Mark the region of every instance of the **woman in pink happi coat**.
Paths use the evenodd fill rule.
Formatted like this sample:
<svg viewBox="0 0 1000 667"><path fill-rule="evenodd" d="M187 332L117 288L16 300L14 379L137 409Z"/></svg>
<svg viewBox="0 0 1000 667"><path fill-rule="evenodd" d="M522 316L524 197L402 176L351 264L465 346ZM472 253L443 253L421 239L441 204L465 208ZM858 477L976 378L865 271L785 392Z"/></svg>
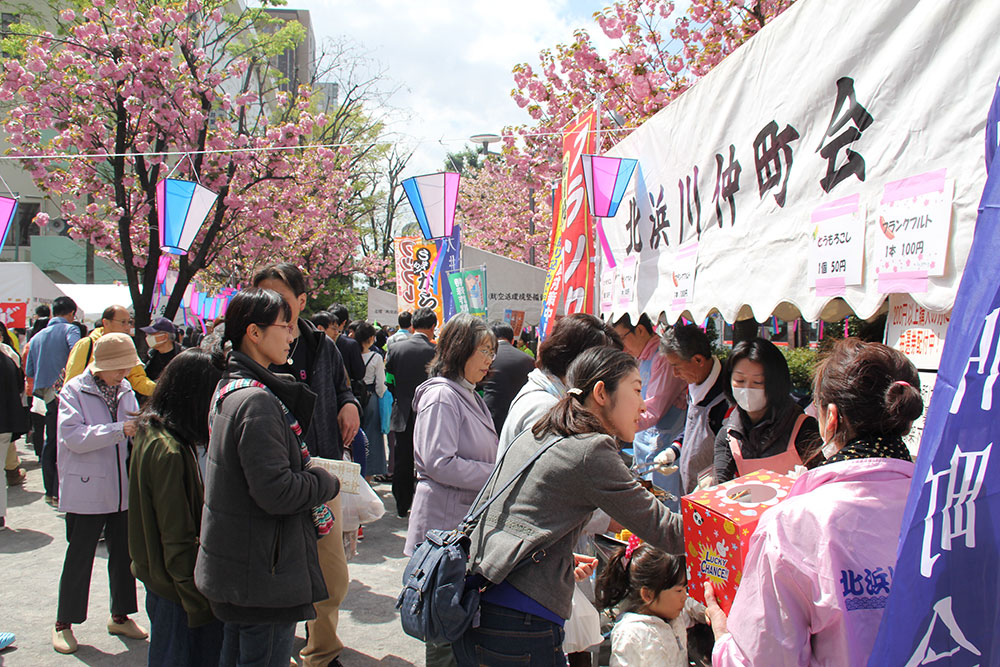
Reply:
<svg viewBox="0 0 1000 667"><path fill-rule="evenodd" d="M917 372L903 354L880 344L848 339L838 343L816 370L814 393L827 462L799 476L785 500L763 515L752 537L741 583L727 619L707 584L708 613L716 636L712 665L767 665L773 667L800 665L851 666L867 664L891 588L902 518L914 467L902 438L923 409Z"/></svg>

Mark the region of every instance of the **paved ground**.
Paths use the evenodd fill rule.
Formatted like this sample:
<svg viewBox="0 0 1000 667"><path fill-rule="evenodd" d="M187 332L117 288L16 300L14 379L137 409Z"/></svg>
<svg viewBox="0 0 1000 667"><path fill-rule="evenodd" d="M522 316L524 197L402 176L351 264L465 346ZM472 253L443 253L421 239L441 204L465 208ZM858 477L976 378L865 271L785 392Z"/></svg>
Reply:
<svg viewBox="0 0 1000 667"><path fill-rule="evenodd" d="M73 628L81 648L71 657L54 653L50 641L57 603L57 590L66 543L63 515L44 504L40 467L22 438L17 447L29 476L25 485L8 489L7 530L0 530L0 630L16 633L16 645L0 653L0 665L6 667L53 665L145 665L147 642L108 636L105 627L109 606L106 569L107 556L102 544L99 548L92 579L88 622ZM340 657L346 667L423 665L423 644L403 634L394 605L405 561L402 552L407 521L397 518L387 484L375 487L385 502L387 512L381 520L367 527L356 557L350 564L351 585L341 612L341 637L348 647ZM140 613L134 617L142 626L149 627L144 610L144 590L138 584ZM305 642L304 624L298 626L296 652Z"/></svg>

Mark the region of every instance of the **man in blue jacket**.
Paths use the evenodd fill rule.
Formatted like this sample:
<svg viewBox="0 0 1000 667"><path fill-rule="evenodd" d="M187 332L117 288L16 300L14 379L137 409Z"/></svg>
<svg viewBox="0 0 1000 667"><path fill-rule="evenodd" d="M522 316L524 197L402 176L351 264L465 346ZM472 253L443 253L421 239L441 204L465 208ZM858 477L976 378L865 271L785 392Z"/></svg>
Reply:
<svg viewBox="0 0 1000 667"><path fill-rule="evenodd" d="M62 386L64 369L71 349L81 337L80 330L75 324L77 306L71 298L63 296L55 299L52 306L52 317L47 326L36 334L31 340L26 367L25 376L34 380L33 394L43 400L46 405L45 428L45 442L42 453L42 468L46 502L55 508L58 504L58 481L56 451L57 439L58 393Z"/></svg>

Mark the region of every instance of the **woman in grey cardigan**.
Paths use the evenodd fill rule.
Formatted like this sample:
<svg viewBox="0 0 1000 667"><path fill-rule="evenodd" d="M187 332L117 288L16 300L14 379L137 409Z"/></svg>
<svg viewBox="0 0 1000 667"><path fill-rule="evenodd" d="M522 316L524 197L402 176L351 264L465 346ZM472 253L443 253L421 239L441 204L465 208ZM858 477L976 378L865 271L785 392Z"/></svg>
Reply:
<svg viewBox="0 0 1000 667"><path fill-rule="evenodd" d="M413 401L414 424L414 454L417 483L410 516L404 553L409 556L430 529L450 530L456 528L494 469L498 440L492 418L484 401L475 391L475 387L488 373L496 352L496 338L482 321L468 314L458 314L446 323L439 336L437 351L428 368L431 377L417 388ZM436 667L454 664L450 646L427 643L426 662L429 667Z"/></svg>
<svg viewBox="0 0 1000 667"><path fill-rule="evenodd" d="M534 428L515 439L498 464L498 472L488 483L483 497L491 497L538 449L554 442L515 484L490 506L473 532L470 559L471 572L480 578L482 592L479 626L469 629L453 647L459 665L506 664L521 660L530 665L564 665L563 626L571 611L575 563L572 549L592 512L598 507L649 544L673 553L683 553L682 521L637 482L620 457L616 440L632 441L644 407L637 364L630 355L606 346L586 350L568 369L569 391Z"/></svg>

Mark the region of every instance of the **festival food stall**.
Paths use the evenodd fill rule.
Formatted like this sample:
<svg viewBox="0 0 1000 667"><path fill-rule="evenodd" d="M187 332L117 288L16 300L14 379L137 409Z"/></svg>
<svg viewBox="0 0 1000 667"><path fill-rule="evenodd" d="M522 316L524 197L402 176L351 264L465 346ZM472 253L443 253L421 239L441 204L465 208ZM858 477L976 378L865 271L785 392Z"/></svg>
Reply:
<svg viewBox="0 0 1000 667"><path fill-rule="evenodd" d="M959 11L947 4L893 0L881 3L796 3L676 100L616 145L608 155L639 160L616 216L604 221L605 251L601 259L601 312L613 318L645 312L672 322L683 316L700 323L714 311L730 322L751 317L761 322L770 317L836 320L852 312L865 320L880 312L889 294L907 294L917 306L934 313L949 312L965 265L986 174L981 133L1000 67L999 17L988 3L969 3Z"/></svg>

